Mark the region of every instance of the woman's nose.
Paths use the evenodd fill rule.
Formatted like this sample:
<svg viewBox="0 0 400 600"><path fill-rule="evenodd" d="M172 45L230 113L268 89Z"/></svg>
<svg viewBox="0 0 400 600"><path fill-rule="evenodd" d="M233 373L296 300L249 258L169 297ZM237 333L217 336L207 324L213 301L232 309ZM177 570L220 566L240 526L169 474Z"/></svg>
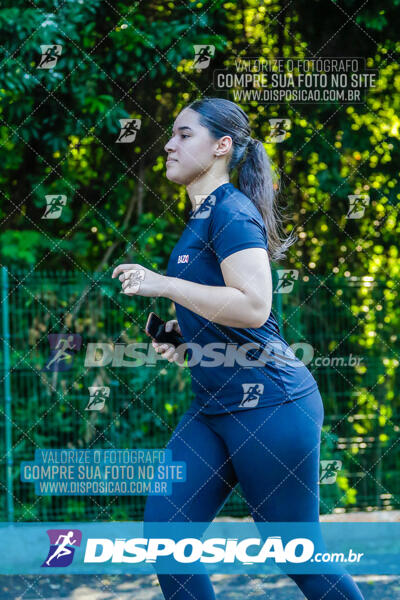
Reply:
<svg viewBox="0 0 400 600"><path fill-rule="evenodd" d="M170 138L167 142L164 147L164 150L168 153L174 150L175 150L175 146L172 140L172 138Z"/></svg>

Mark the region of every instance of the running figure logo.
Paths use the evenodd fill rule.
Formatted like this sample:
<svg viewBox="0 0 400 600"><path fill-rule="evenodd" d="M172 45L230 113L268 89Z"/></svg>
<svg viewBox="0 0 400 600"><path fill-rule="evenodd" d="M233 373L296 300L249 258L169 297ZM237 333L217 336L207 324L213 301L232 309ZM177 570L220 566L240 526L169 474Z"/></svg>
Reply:
<svg viewBox="0 0 400 600"><path fill-rule="evenodd" d="M46 195L45 197L47 205L44 213L41 219L56 219L61 216L63 207L66 205L67 197L64 195Z"/></svg>
<svg viewBox="0 0 400 600"><path fill-rule="evenodd" d="M133 269L125 272L125 278L128 282L128 285L124 288L123 293L128 294L135 294L140 288L141 281L143 281L145 277L145 269Z"/></svg>
<svg viewBox="0 0 400 600"><path fill-rule="evenodd" d="M71 369L73 352L81 350L82 339L79 334L49 334L48 337L51 350L51 354L49 360L42 370L49 371L67 371Z"/></svg>
<svg viewBox="0 0 400 600"><path fill-rule="evenodd" d="M131 143L136 139L136 135L139 130L141 126L141 119L119 119L119 121L121 128L119 135L115 143Z"/></svg>
<svg viewBox="0 0 400 600"><path fill-rule="evenodd" d="M216 200L216 195L205 196L207 195L195 195L195 208L190 218L197 219L204 219L209 217L212 208L215 204Z"/></svg>
<svg viewBox="0 0 400 600"><path fill-rule="evenodd" d="M82 538L82 531L75 529L71 530L65 529L66 530L55 529L53 530L46 530L50 540L50 548L47 556L41 567L65 567L71 564L74 556L75 548L80 546Z"/></svg>
<svg viewBox="0 0 400 600"><path fill-rule="evenodd" d="M264 384L258 383L251 383L247 384L242 384L243 392L244 392L243 397L238 407L244 407L249 408L257 406L259 401L260 396L264 390Z"/></svg>
<svg viewBox="0 0 400 600"><path fill-rule="evenodd" d="M294 286L296 280L297 282L299 271L294 269L290 270L279 270L278 268L277 273L279 278L276 289L275 288L274 293L288 293L292 291Z"/></svg>
<svg viewBox="0 0 400 600"><path fill-rule="evenodd" d="M287 138L288 134L288 130L291 124L291 120L286 118L273 118L269 119L270 127L270 134L267 140L269 142L273 142L278 143L282 142Z"/></svg>
<svg viewBox="0 0 400 600"><path fill-rule="evenodd" d="M94 387L92 386L88 388L89 390L90 398L85 410L102 410L105 404L105 402L110 395L110 387Z"/></svg>
<svg viewBox="0 0 400 600"><path fill-rule="evenodd" d="M62 45L40 45L41 50L42 54L39 64L38 63L37 68L42 69L50 69L56 66L58 59L62 52Z"/></svg>
<svg viewBox="0 0 400 600"><path fill-rule="evenodd" d="M346 218L351 218L353 219L360 218L365 214L365 209L369 204L370 196L364 194L360 195L348 195L349 203L349 209Z"/></svg>
<svg viewBox="0 0 400 600"><path fill-rule="evenodd" d="M342 466L342 461L338 460L320 460L321 469L320 484L331 484L336 482L337 475L340 470Z"/></svg>
<svg viewBox="0 0 400 600"><path fill-rule="evenodd" d="M195 54L193 65L193 68L198 71L205 69L209 66L211 57L214 57L215 51L215 46L211 45L193 45Z"/></svg>

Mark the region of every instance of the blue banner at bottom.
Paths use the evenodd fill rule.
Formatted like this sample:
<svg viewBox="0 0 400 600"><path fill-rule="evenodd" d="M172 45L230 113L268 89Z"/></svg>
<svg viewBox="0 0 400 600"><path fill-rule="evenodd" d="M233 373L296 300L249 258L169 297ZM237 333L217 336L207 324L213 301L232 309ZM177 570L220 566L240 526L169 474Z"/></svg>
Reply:
<svg viewBox="0 0 400 600"><path fill-rule="evenodd" d="M271 574L276 573L341 573L345 570L352 574L400 574L400 523L318 523L292 522L288 523L266 522L161 523L125 522L50 522L46 523L1 523L0 546L0 574L119 574L126 573L135 574L168 573L172 574L221 573Z"/></svg>

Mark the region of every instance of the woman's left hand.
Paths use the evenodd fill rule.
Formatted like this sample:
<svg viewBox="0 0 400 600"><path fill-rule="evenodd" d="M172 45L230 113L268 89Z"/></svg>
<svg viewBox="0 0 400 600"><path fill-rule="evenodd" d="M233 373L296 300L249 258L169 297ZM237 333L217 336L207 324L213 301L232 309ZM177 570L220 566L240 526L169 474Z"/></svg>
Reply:
<svg viewBox="0 0 400 600"><path fill-rule="evenodd" d="M119 275L119 279L122 283L122 292L129 296L140 295L150 297L159 297L165 289L166 291L167 277L150 270L139 264L121 264L116 267L112 274L112 279Z"/></svg>

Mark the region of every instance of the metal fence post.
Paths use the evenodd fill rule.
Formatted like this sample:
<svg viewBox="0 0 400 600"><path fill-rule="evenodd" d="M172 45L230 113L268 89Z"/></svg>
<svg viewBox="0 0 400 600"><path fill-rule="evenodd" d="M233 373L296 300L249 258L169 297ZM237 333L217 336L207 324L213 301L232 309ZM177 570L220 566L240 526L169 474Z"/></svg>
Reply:
<svg viewBox="0 0 400 600"><path fill-rule="evenodd" d="M14 518L14 506L13 487L12 470L13 466L12 443L12 424L11 405L10 358L10 346L9 315L8 292L8 272L7 267L2 266L2 317L3 341L3 360L5 404L5 433L6 455L6 475L7 497L7 517L9 522L13 522Z"/></svg>

